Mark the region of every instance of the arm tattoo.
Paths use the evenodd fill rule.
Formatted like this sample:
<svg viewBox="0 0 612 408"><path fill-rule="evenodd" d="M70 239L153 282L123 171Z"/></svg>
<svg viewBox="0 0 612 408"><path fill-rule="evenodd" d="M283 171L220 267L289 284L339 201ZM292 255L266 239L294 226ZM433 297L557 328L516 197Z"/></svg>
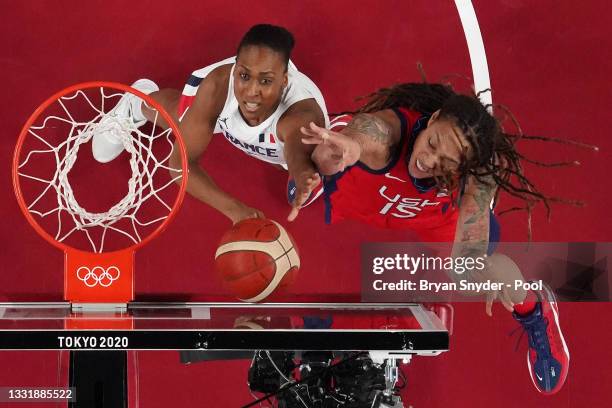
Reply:
<svg viewBox="0 0 612 408"><path fill-rule="evenodd" d="M466 194L461 198L467 201L460 207L465 213L460 215L459 221L457 227L456 239L452 253L452 258L471 258L482 257L487 253L489 242L489 224L488 220L489 210L489 206L495 191L494 187L482 183L478 183L476 191L470 194ZM470 280L481 271L469 270L462 276L466 279Z"/></svg>
<svg viewBox="0 0 612 408"><path fill-rule="evenodd" d="M392 143L391 134L391 128L387 122L371 114L363 113L355 116L345 129L347 132L354 133L360 133L369 137L374 141L382 144L389 145Z"/></svg>
<svg viewBox="0 0 612 408"><path fill-rule="evenodd" d="M489 211L489 205L492 198L492 193L491 189L483 185L479 185L477 191L472 194L465 194L462 199L469 200L462 208L466 213L461 217L461 213L457 227L460 234L458 243L463 244L463 246L468 243L481 245L488 242L488 231L489 225L487 218Z"/></svg>
<svg viewBox="0 0 612 408"><path fill-rule="evenodd" d="M472 196L475 202L478 207L478 211L475 212L464 224L471 224L476 223L489 208L495 193L495 184L492 180L486 179L488 180L484 180L487 184L482 182L474 181L477 185L477 189Z"/></svg>

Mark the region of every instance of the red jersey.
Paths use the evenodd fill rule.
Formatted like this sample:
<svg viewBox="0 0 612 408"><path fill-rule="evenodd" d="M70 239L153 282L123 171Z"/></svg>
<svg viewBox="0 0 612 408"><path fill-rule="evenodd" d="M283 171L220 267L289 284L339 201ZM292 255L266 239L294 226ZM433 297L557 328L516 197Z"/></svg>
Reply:
<svg viewBox="0 0 612 408"><path fill-rule="evenodd" d="M326 210L326 223L332 223L345 219L355 219L371 225L384 228L412 230L421 236L423 240L440 241L453 241L458 217L458 212L448 193L439 190L428 180L429 184L411 177L408 171L406 157L410 157L415 140L420 131L426 127L428 118L420 113L401 108L395 111L401 121L401 138L399 146L387 166L378 170L372 169L360 162L332 176L324 176L324 191ZM352 119L346 115L332 120L331 129L337 131L344 127Z"/></svg>

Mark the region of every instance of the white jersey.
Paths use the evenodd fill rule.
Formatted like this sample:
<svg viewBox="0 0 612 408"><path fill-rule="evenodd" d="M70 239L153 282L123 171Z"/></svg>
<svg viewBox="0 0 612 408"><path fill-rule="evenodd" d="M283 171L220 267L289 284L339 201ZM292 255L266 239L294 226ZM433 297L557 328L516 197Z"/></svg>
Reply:
<svg viewBox="0 0 612 408"><path fill-rule="evenodd" d="M278 121L289 107L300 101L313 98L320 107L324 115L326 128L330 125L323 96L315 84L305 75L298 71L294 64L290 60L288 66L288 85L284 90L278 107L267 119L257 126L251 126L246 123L239 112L239 104L234 94L233 73L235 66L236 57L232 57L195 71L194 71L185 86L182 93L184 98L193 99L201 82L212 70L223 65L233 64L230 75L227 96L223 109L216 122L215 133L222 133L228 141L247 154L261 160L286 167L286 160L284 155L283 142L278 138L277 125ZM184 112L178 112L182 120Z"/></svg>

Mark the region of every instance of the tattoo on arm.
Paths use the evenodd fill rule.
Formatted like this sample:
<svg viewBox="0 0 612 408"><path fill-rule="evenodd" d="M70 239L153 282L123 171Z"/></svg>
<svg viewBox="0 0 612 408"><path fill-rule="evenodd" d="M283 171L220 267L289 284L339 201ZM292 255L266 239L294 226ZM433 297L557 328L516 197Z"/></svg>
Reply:
<svg viewBox="0 0 612 408"><path fill-rule="evenodd" d="M489 206L494 193L494 189L483 184L479 183L477 190L472 193L465 194L461 199L467 201L460 207L463 214L460 213L459 222L457 227L460 234L457 234L458 243L488 243L489 224L488 220L489 212Z"/></svg>
<svg viewBox="0 0 612 408"><path fill-rule="evenodd" d="M374 141L382 144L389 145L392 143L391 136L391 128L387 122L371 114L363 113L355 116L345 129L348 133L352 132L356 133L360 133L370 137Z"/></svg>
<svg viewBox="0 0 612 408"><path fill-rule="evenodd" d="M452 257L474 258L483 256L487 253L489 242L489 206L495 192L494 184L488 185L479 182L475 187L475 191L467 193L462 197L462 201L465 200L460 207L461 212L458 223L455 242L452 253ZM477 270L466 271L463 277L469 280L479 275Z"/></svg>
<svg viewBox="0 0 612 408"><path fill-rule="evenodd" d="M465 224L474 224L489 210L491 202L494 196L496 188L494 183L492 179L488 179L484 180L487 184L473 180L472 179L472 183L476 183L476 191L471 194L471 196L478 207L478 209L469 219L465 221Z"/></svg>

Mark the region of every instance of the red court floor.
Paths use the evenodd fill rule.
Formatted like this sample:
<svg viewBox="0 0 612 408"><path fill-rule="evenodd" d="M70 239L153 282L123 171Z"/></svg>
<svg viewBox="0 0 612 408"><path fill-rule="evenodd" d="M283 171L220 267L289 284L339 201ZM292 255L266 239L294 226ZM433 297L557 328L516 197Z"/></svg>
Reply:
<svg viewBox="0 0 612 408"><path fill-rule="evenodd" d="M27 1L13 2L0 1L0 69L6 85L0 105L3 141L0 151L3 226L0 230L0 301L62 300L63 254L43 241L24 220L15 201L10 176L10 165L16 137L29 114L50 94L80 81L105 80L128 83L145 76L166 87L180 88L192 70L233 55L239 39L249 26L262 21L282 25L294 32L297 42L293 57L297 66L320 86L331 113L354 107L354 98L395 83L420 80L416 65L420 61L432 83L447 74L472 75L467 44L454 1L401 0L393 1L198 1L162 2L139 0L128 2ZM586 201L584 208L556 204L549 223L541 207L534 214L534 241L612 241L612 219L607 208L611 197L608 166L612 159L608 123L612 99L610 92L609 63L612 46L608 4L602 0L572 1L483 0L473 2L484 42L494 101L510 107L526 133L574 139L600 147L597 153L556 144L525 142L519 147L531 157L543 160L579 160L580 167L544 169L526 165L527 173L547 194ZM531 385L525 362L525 343L515 352L515 339L506 335L517 325L500 306L492 319L485 316L483 304L457 304L450 352L436 358L416 358L405 370L409 379L404 398L412 407L609 407L612 332L605 316L612 311L610 303L562 304L560 313L573 360L565 389L553 397L540 396ZM362 242L411 240L409 234L379 230L350 222L330 226L324 225L322 201L303 211L293 225L283 222L289 210L284 197L286 173L244 156L218 136L211 144L201 163L226 190L285 224L299 245L303 265L288 300L324 299L336 295L359 298L359 249ZM229 226L229 220L188 196L177 218L164 233L136 255L136 287L138 300L227 300L231 298L212 273L212 260L219 237ZM175 352L138 353L140 407L237 407L251 400L246 384L247 362L211 363L181 366ZM57 381L58 361L56 352L0 353L0 385L52 385ZM515 212L501 217L503 241L525 241L527 232L525 213ZM512 202L502 195L500 209L510 207ZM466 88L465 80L457 80L459 87Z"/></svg>

